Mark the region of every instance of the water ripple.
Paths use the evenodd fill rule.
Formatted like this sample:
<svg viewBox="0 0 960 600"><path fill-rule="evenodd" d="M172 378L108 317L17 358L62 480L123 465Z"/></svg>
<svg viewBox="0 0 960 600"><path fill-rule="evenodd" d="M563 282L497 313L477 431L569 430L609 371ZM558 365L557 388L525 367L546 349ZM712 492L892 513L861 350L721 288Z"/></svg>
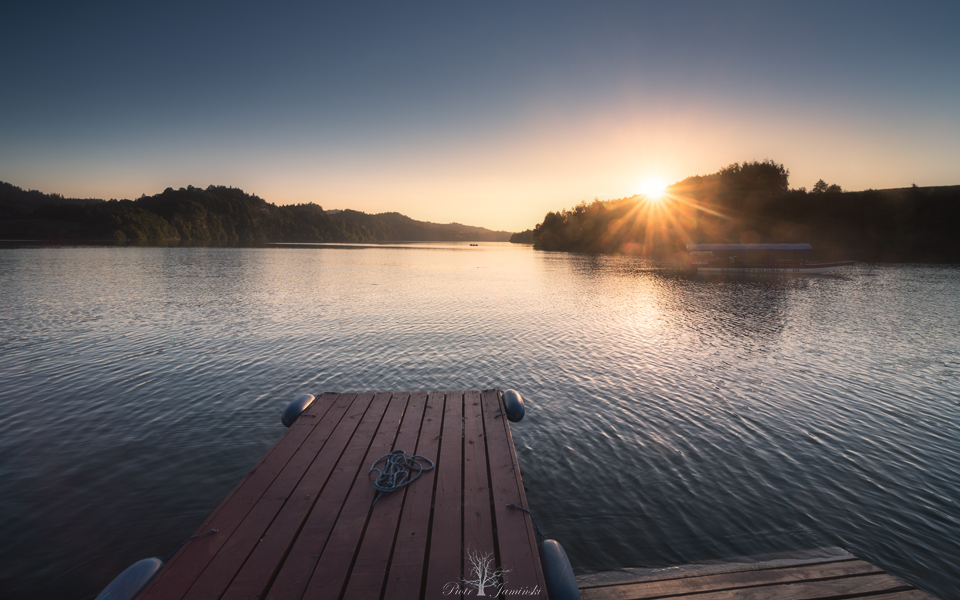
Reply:
<svg viewBox="0 0 960 600"><path fill-rule="evenodd" d="M89 598L135 558L166 554L193 531L282 433L278 412L301 392L515 387L526 399L528 417L512 429L531 505L543 530L563 543L577 571L663 565L837 544L944 598L958 598L960 516L960 270L952 267L859 265L840 277L709 280L672 274L643 259L539 252L526 247L490 244L466 252L455 243L412 248L45 248L0 250L0 528L7 541L0 553L0 587L8 597Z"/></svg>

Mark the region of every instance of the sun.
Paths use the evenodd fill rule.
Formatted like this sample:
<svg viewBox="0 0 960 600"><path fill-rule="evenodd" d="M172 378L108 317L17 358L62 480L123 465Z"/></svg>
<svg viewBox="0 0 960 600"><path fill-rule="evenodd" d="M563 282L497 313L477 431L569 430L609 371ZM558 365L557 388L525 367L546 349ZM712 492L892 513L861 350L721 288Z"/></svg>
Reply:
<svg viewBox="0 0 960 600"><path fill-rule="evenodd" d="M662 179L652 178L644 181L640 188L640 193L651 199L656 200L660 199L666 190L667 184Z"/></svg>

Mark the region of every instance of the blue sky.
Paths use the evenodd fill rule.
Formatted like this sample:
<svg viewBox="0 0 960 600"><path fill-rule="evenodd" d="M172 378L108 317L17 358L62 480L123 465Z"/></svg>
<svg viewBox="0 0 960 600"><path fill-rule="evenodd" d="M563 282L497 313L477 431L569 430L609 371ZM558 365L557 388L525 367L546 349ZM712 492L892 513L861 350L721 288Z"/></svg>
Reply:
<svg viewBox="0 0 960 600"><path fill-rule="evenodd" d="M5 33L0 38L0 179L23 187L81 197L134 198L173 186L233 185L280 204L314 201L328 208L402 212L415 218L516 230L534 226L546 213L588 199L630 196L651 176L669 182L714 171L734 161L773 159L789 167L792 187L811 186L819 177L848 189L960 184L960 36L954 35L960 12L957 3L820 2L520 3L394 3L330 6L314 3L96 3L86 7L72 3L4 3L0 11Z"/></svg>

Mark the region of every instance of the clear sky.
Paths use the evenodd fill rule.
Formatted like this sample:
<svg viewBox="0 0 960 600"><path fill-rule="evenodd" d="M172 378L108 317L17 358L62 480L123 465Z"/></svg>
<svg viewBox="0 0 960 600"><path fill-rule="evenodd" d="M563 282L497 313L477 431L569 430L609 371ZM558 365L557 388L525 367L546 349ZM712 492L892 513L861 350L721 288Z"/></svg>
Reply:
<svg viewBox="0 0 960 600"><path fill-rule="evenodd" d="M170 187L230 185L280 204L304 202L371 212L398 211L421 220L464 223L514 231L532 227L548 212L588 200L633 195L649 177L672 182L690 175L711 173L734 161L773 159L790 169L790 186L810 188L820 178L849 190L960 183L960 2L628 2L608 3L463 2L326 5L316 2L129 2L7 2L0 9L0 179L22 187L78 197L134 198Z"/></svg>

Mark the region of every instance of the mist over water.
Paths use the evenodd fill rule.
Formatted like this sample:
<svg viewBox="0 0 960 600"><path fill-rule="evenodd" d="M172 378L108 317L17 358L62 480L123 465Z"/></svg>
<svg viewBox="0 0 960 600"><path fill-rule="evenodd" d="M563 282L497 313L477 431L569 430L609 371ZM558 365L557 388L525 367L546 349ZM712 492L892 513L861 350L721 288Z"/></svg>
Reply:
<svg viewBox="0 0 960 600"><path fill-rule="evenodd" d="M834 276L751 279L705 279L675 274L639 258L540 252L523 245L463 243L370 247L187 248L25 248L0 250L0 588L5 598L91 598L125 567L141 558L166 555L195 530L284 431L279 412L300 393L515 388L524 395L528 415L511 427L531 508L545 533L563 544L577 572L669 564L837 545L945 599L960 598L960 430L960 269L951 266L859 265Z"/></svg>

